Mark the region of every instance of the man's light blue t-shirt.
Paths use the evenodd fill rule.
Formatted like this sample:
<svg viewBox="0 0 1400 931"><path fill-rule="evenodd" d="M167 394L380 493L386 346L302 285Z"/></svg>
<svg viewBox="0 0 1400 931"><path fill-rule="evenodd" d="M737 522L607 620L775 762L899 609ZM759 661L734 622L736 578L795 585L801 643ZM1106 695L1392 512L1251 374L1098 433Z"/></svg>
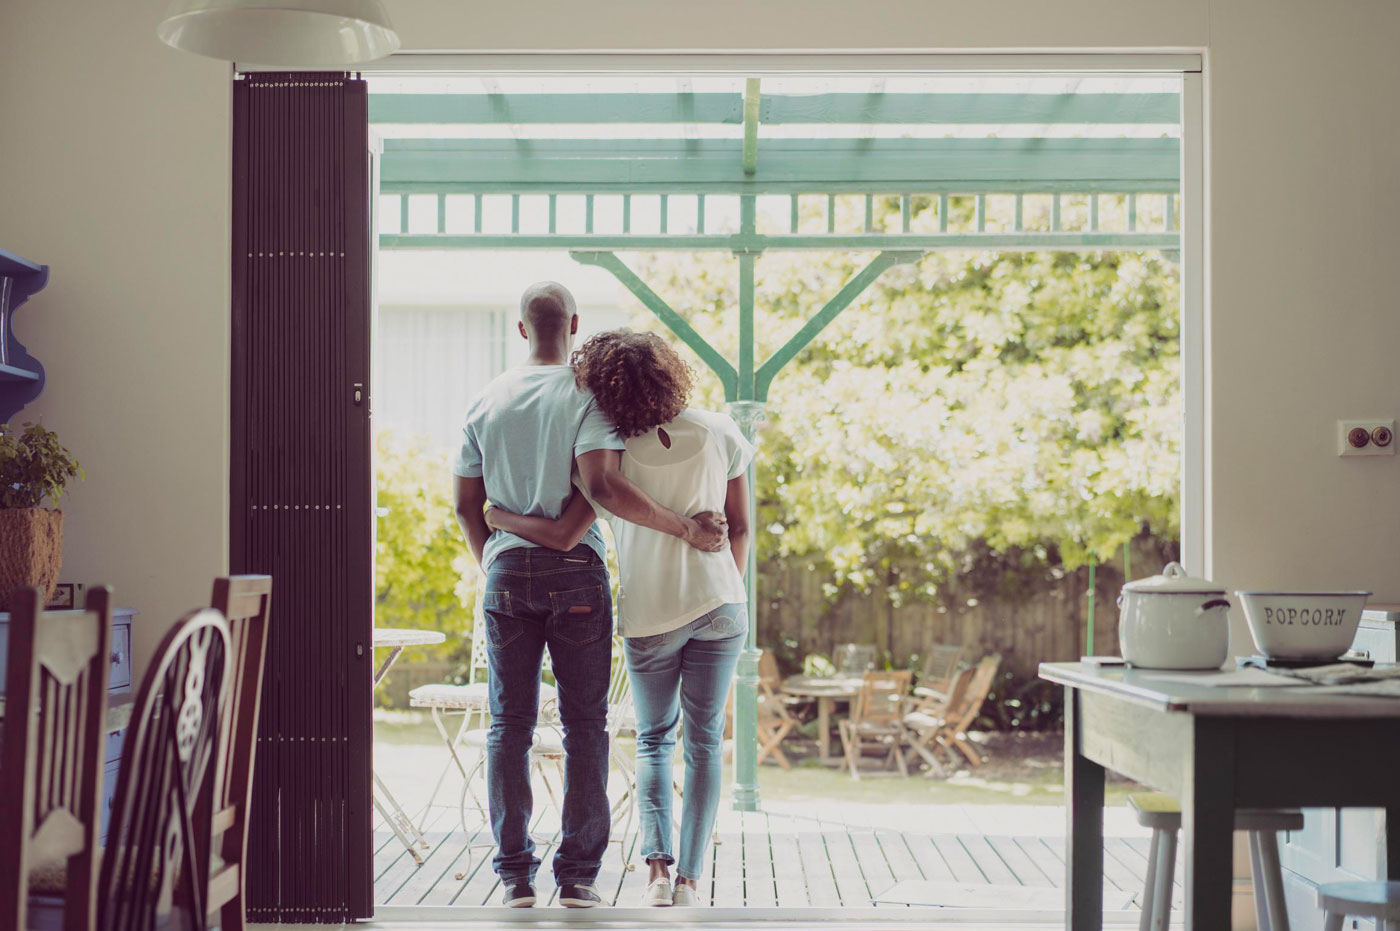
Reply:
<svg viewBox="0 0 1400 931"><path fill-rule="evenodd" d="M571 478L575 456L601 449L625 449L624 444L591 395L577 388L573 368L567 365L513 367L491 381L467 410L463 442L452 467L455 476L484 478L485 492L492 503L518 514L559 519L573 492ZM504 531L495 531L485 543L483 572L502 551L536 545ZM604 543L595 522L583 539L605 561Z"/></svg>

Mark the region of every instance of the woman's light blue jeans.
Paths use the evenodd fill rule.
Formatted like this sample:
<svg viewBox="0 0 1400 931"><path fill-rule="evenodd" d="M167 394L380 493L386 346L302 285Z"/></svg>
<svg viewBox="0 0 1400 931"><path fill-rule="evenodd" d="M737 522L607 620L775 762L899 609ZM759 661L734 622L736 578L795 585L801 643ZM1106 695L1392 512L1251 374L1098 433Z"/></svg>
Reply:
<svg viewBox="0 0 1400 931"><path fill-rule="evenodd" d="M646 859L676 863L679 877L698 881L715 819L721 790L722 746L727 698L739 657L745 645L748 622L746 604L726 604L677 629L659 635L625 639L625 650L637 718L637 782L642 846ZM684 734L685 783L678 860L672 855L672 768L677 726L682 713L685 721Z"/></svg>

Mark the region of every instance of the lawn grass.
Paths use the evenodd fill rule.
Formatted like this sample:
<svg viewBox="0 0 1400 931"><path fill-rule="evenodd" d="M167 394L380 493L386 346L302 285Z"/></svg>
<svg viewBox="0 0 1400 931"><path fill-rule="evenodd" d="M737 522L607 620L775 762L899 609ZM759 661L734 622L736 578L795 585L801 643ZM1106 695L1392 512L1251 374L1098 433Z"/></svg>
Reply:
<svg viewBox="0 0 1400 931"><path fill-rule="evenodd" d="M907 778L876 774L855 781L846 770L823 765L812 756L801 758L794 752L790 771L768 763L759 768L760 797L789 803L832 802L900 805L997 804L1059 805L1063 803L1063 771L1056 756L1043 740L1035 746L1035 756L1008 759L1005 750L983 767L957 769L947 778L928 778L921 770ZM410 712L379 712L375 714L376 768L402 766L409 771L436 767L410 761L421 756L426 762L446 759L441 740L429 717ZM1108 805L1124 805L1128 793L1138 788L1127 782L1110 781L1105 790ZM626 755L632 756L633 739L619 738ZM724 777L726 797L732 778L732 768L727 762Z"/></svg>

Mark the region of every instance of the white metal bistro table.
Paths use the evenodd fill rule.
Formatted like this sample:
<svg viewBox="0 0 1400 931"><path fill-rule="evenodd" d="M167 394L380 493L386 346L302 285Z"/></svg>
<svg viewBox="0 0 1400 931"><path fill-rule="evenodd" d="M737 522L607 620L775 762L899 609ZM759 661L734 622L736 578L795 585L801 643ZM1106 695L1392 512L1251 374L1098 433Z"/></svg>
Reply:
<svg viewBox="0 0 1400 931"><path fill-rule="evenodd" d="M373 800L376 809L417 863L421 865L423 861L420 849L427 849L429 844L376 772L373 776L375 791ZM443 632L404 628L377 628L373 630L373 647L390 651L375 671L372 685L376 690L405 648L413 646L429 646L445 642L446 636Z"/></svg>
<svg viewBox="0 0 1400 931"><path fill-rule="evenodd" d="M1040 676L1065 687L1065 787L1068 816L1066 866L1066 927L1071 931L1099 930L1103 919L1103 815L1105 768L1174 795L1181 803L1186 886L1185 927L1189 931L1214 931L1230 926L1234 811L1241 808L1374 807L1385 808L1385 868L1389 879L1400 879L1400 716L1400 698L1318 693L1311 687L1212 686L1181 681L1185 673L1046 662L1039 667Z"/></svg>

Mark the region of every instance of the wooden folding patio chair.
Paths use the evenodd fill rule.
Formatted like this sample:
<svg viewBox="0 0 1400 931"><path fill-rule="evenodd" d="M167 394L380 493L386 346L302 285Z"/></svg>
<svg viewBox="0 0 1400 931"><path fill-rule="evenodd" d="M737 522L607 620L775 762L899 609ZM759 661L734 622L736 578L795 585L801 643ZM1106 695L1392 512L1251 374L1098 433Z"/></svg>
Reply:
<svg viewBox="0 0 1400 931"><path fill-rule="evenodd" d="M759 671L757 727L760 745L756 761L760 764L770 756L784 770L790 769L791 765L781 748L781 742L798 726L798 720L789 711L780 694L781 678L775 657L765 651L760 658Z"/></svg>
<svg viewBox="0 0 1400 931"><path fill-rule="evenodd" d="M867 671L864 675L862 686L852 703L850 718L840 721L838 725L847 764L854 779L861 779L860 763L867 749L884 749L885 764L897 766L902 776L909 776L902 746L907 740L902 718L912 678L911 670L894 671Z"/></svg>
<svg viewBox="0 0 1400 931"><path fill-rule="evenodd" d="M942 775L945 769L936 757L936 749L941 746L950 753L955 746L974 766L981 765L983 759L966 736L966 730L977 718L994 682L1001 660L1000 654L984 657L977 666L966 669L959 675L946 702L940 708L924 707L905 714L902 721L908 743L930 766L930 772Z"/></svg>
<svg viewBox="0 0 1400 931"><path fill-rule="evenodd" d="M934 643L930 648L914 691L916 698L946 703L958 675L960 662L965 648L961 645L953 645Z"/></svg>
<svg viewBox="0 0 1400 931"><path fill-rule="evenodd" d="M838 672L845 675L860 675L873 669L878 657L878 648L872 644L845 643L838 645L834 655L834 664Z"/></svg>
<svg viewBox="0 0 1400 931"><path fill-rule="evenodd" d="M935 752L941 747L951 755L951 750L939 740L939 736L951 707L961 702L977 670L976 665L959 670L955 673L946 694L940 697L935 695L919 696L916 688L916 695L910 702L902 721L909 747L924 760L928 767L930 776L947 776L947 770Z"/></svg>

